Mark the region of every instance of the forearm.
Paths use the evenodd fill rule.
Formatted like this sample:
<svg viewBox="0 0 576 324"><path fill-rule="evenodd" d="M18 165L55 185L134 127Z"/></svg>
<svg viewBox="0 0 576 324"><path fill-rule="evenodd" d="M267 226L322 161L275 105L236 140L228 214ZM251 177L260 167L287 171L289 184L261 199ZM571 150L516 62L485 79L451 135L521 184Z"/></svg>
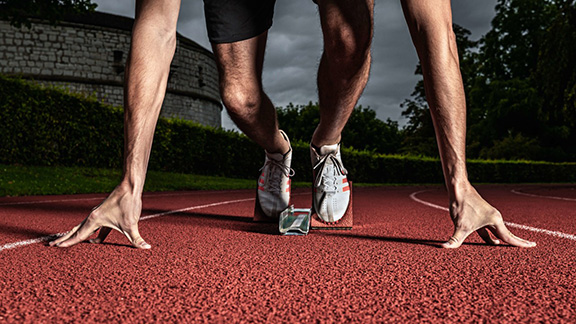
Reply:
<svg viewBox="0 0 576 324"><path fill-rule="evenodd" d="M174 54L176 41L175 29L169 30L158 29L156 25L144 21L146 16L136 20L134 27L130 53L127 65L125 80L125 113L124 117L125 129L124 162L123 179L121 185L137 194L142 194L155 128L164 97L170 68L170 64Z"/></svg>
<svg viewBox="0 0 576 324"><path fill-rule="evenodd" d="M459 196L460 191L469 189L470 185L467 178L465 151L466 121L466 104L459 64L457 46L454 34L452 30L452 21L450 1L444 0L429 1L415 0L403 0L402 5L414 45L418 53L423 73L426 97L429 105L433 121L446 184L452 202Z"/></svg>
<svg viewBox="0 0 576 324"><path fill-rule="evenodd" d="M454 200L459 189L463 189L469 185L466 166L465 147L466 125L466 105L460 72L457 59L444 56L443 58L430 57L422 62L426 94L434 125L445 181L451 200Z"/></svg>

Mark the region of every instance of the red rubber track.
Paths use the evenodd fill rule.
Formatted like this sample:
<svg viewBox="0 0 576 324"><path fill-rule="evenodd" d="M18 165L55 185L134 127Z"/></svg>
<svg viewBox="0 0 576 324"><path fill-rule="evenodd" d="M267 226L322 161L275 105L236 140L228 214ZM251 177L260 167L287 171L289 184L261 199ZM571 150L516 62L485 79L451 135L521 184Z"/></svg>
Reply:
<svg viewBox="0 0 576 324"><path fill-rule="evenodd" d="M277 235L277 224L252 223L254 190L145 194L143 215L157 215L140 222L141 235L154 247L147 251L130 248L122 234L113 232L103 246L86 243L66 249L48 247L43 243L18 245L12 244L65 231L78 224L105 195L0 198L0 322L70 322L79 323L102 322L142 323L159 322L196 322L205 323L256 322L285 323L306 322L400 322L455 322L576 323L576 241L572 238L576 232L576 191L573 186L518 186L479 186L480 193L501 211L508 222L551 231L546 233L509 227L518 236L536 241L539 245L532 249L486 246L475 233L457 251L438 248L453 232L448 212L415 201L409 196L417 191L416 199L441 206L447 206L446 192L440 187L358 187L354 189L354 228L349 231L314 231L303 237ZM310 206L310 190L295 190L293 199L297 208ZM161 214L194 206L186 211ZM552 233L565 233L563 238Z"/></svg>

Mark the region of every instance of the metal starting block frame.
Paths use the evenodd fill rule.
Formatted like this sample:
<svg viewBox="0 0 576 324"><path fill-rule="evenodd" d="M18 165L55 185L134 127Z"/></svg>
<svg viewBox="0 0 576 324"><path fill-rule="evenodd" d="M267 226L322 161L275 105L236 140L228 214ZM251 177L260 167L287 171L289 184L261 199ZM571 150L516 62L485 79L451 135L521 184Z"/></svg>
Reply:
<svg viewBox="0 0 576 324"><path fill-rule="evenodd" d="M307 235L309 231L310 227L310 221L311 209L306 209L294 208L294 204L282 211L279 217L279 230L280 234L287 235Z"/></svg>

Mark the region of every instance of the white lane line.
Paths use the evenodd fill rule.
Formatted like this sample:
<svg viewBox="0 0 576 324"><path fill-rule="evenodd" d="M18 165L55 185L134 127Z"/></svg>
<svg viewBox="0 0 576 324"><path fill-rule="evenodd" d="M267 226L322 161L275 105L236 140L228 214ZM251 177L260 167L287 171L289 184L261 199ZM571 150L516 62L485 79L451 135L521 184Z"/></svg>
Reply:
<svg viewBox="0 0 576 324"><path fill-rule="evenodd" d="M71 198L55 200L48 200L30 201L16 202L4 203L0 203L0 206L17 205L39 204L50 203L54 203L75 201L79 201L102 200L108 197L106 196L101 196L103 197L79 198ZM204 192L198 191L196 192L187 192L164 194L146 194L141 197L145 198L164 197L173 196L177 196L196 195L214 193L212 192ZM233 191L232 190L220 191L217 193L225 193Z"/></svg>
<svg viewBox="0 0 576 324"><path fill-rule="evenodd" d="M431 191L429 190L424 190L416 192L415 192L410 195L410 198L415 201L417 202L433 208L439 209L445 211L449 211L449 208L444 207L434 204L424 201L416 197L416 195L417 195L424 192Z"/></svg>
<svg viewBox="0 0 576 324"><path fill-rule="evenodd" d="M514 189L510 191L515 194L520 195L531 197L542 198L552 199L568 201L576 201L576 199L571 198L559 197L553 196L549 196L530 194L518 191L515 189Z"/></svg>
<svg viewBox="0 0 576 324"><path fill-rule="evenodd" d="M555 231L548 230L529 226L510 222L505 222L506 225L513 228L517 228L521 229L549 235L571 240L576 241L576 235ZM439 209L445 211L449 211L448 208L431 203L427 202L416 197L419 194L430 190L424 190L422 191L415 192L410 195L411 199L417 202L433 208Z"/></svg>
<svg viewBox="0 0 576 324"><path fill-rule="evenodd" d="M38 243L46 242L61 236L65 234L66 233L60 233L56 234L33 239L6 244L1 246L0 247L0 252L4 250L12 249Z"/></svg>
<svg viewBox="0 0 576 324"><path fill-rule="evenodd" d="M140 220L146 220L180 212L217 206L242 202L251 201L255 200L255 198L248 198L246 199L242 199L226 201L208 204L196 206L189 207L181 209L169 211L141 217ZM4 250L12 249L29 245L37 243L45 242L57 238L67 233L60 233L33 239L10 243L0 246L0 252Z"/></svg>
<svg viewBox="0 0 576 324"><path fill-rule="evenodd" d="M96 198L77 198L71 199L51 200L35 201L21 202L1 203L0 202L0 206L19 205L37 204L48 203L68 202L73 201L82 201L97 200L101 200L105 198L106 197L98 197Z"/></svg>

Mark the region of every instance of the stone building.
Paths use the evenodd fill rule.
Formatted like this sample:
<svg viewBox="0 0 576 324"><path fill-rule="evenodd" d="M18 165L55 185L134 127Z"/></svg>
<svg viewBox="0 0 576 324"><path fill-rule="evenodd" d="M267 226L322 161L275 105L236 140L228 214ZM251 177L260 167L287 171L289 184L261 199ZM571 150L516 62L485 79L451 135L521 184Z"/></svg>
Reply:
<svg viewBox="0 0 576 324"><path fill-rule="evenodd" d="M123 105L123 88L124 68L130 45L130 38L133 19L100 12L96 12L86 16L68 17L57 25L53 25L41 20L34 20L30 30L26 27L18 28L13 27L6 21L0 21L0 73L7 75L14 75L44 83L67 87L73 91L94 95L103 102L118 106ZM178 34L176 54L172 62L170 77L161 115L165 117L191 120L205 125L217 127L221 126L221 104L218 89L218 76L213 54L193 41Z"/></svg>

